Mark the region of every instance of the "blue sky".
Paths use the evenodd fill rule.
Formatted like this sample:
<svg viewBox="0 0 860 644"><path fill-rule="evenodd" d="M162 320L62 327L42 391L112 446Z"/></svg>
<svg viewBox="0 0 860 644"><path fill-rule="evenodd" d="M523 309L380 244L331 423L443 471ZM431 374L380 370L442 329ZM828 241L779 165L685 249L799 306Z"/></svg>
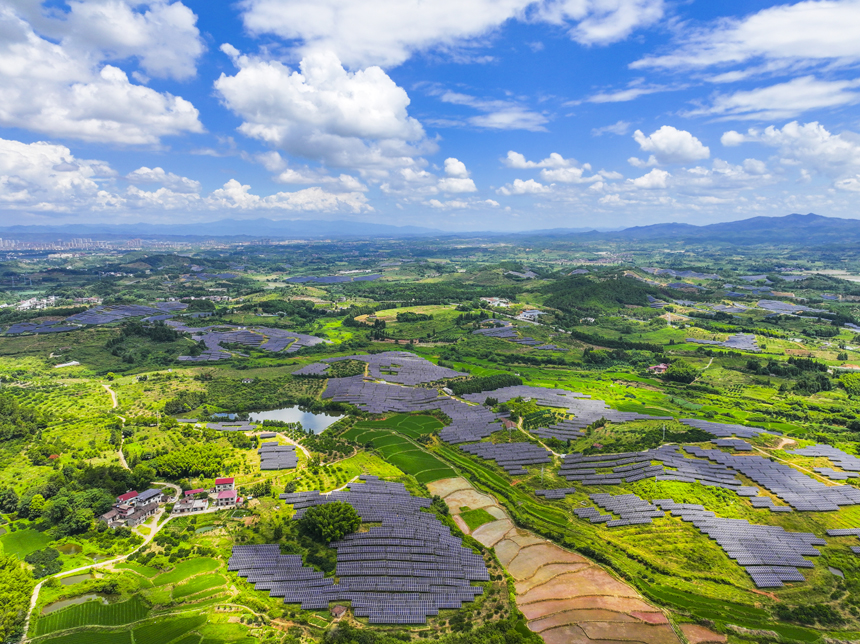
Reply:
<svg viewBox="0 0 860 644"><path fill-rule="evenodd" d="M860 37L860 0L827 0L786 3L758 1L580 0L246 0L240 2L93 0L83 2L0 0L0 220L3 224L95 222L204 222L225 218L344 219L455 230L525 230L562 227L618 227L672 221L700 224L757 216L807 212L855 218L860 182Z"/></svg>

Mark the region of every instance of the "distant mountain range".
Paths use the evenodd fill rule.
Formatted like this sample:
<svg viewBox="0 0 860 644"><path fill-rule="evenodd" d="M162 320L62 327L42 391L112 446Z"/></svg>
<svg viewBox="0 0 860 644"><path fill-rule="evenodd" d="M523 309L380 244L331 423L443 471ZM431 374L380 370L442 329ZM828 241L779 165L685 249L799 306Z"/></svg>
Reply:
<svg viewBox="0 0 860 644"><path fill-rule="evenodd" d="M764 244L817 246L831 244L851 244L860 242L860 220L826 217L810 213L805 215L795 214L778 217L756 217L742 220L698 226L684 223L666 223L634 227L611 231L591 231L584 233L579 230L558 229L535 231L523 234L534 236L566 236L596 240L641 241L670 241L724 243L739 245L757 245Z"/></svg>
<svg viewBox="0 0 860 644"><path fill-rule="evenodd" d="M9 226L0 228L0 237L23 239L48 239L83 237L98 239L134 238L199 239L218 237L239 239L384 238L397 238L421 236L566 236L590 240L707 242L740 245L776 244L781 245L840 245L860 243L860 220L826 217L813 214L793 214L781 217L756 217L743 220L698 226L681 223L666 223L615 230L567 229L540 230L514 233L475 232L459 233L415 226L398 226L348 221L305 220L277 221L267 219L241 220L228 219L200 224L78 224L35 226Z"/></svg>

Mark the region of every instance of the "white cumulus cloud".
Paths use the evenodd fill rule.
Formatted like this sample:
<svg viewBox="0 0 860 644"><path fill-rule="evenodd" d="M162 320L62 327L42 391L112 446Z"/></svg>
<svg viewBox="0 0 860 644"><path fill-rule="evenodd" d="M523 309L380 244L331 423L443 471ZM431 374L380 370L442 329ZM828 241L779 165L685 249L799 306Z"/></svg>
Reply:
<svg viewBox="0 0 860 644"><path fill-rule="evenodd" d="M166 172L162 167L149 168L144 166L126 175L126 179L133 183L157 183L174 192L183 193L199 193L201 186L199 182L170 172Z"/></svg>
<svg viewBox="0 0 860 644"><path fill-rule="evenodd" d="M328 212L345 211L357 213L374 210L369 205L364 194L359 192L334 194L327 192L318 186L292 192L280 192L264 197L252 193L250 185L243 184L232 178L221 188L212 192L205 200L209 207L218 209L225 208L237 210L271 210Z"/></svg>
<svg viewBox="0 0 860 644"><path fill-rule="evenodd" d="M544 194L552 191L551 186L544 185L532 179L525 180L517 179L512 182L502 187L497 190L498 193L506 196L532 194Z"/></svg>
<svg viewBox="0 0 860 644"><path fill-rule="evenodd" d="M660 164L689 162L709 158L710 154L710 149L689 132L684 130L679 130L671 126L664 125L649 136L645 136L641 130L636 130L633 137L643 151L653 153L647 162L642 162L634 158L629 161L637 167Z"/></svg>
<svg viewBox="0 0 860 644"><path fill-rule="evenodd" d="M130 82L126 73L114 65L104 63L108 53L95 46L86 51L78 40L55 42L37 33L31 24L7 7L0 9L0 90L0 124L57 136L96 142L128 144L156 144L164 136L203 131L196 108L185 99ZM153 61L152 69L158 72L158 65ZM122 55L131 55L132 47Z"/></svg>
<svg viewBox="0 0 860 644"><path fill-rule="evenodd" d="M450 50L469 46L477 39L487 35L511 19L542 21L569 27L570 36L576 41L590 45L611 43L627 37L634 29L652 24L662 17L664 10L663 0L436 0L429 2L422 0L244 0L241 4L245 26L253 34L274 34L286 40L299 42L303 53L320 50L335 51L341 60L353 68L375 64L389 66L400 64L416 52L434 49Z"/></svg>
<svg viewBox="0 0 860 644"><path fill-rule="evenodd" d="M412 144L424 141L424 130L419 122L408 115L407 108L410 102L408 95L377 66L351 73L346 71L332 52L322 52L309 55L302 60L298 72L279 62L241 55L230 45L221 47L232 58L239 71L233 76L222 75L214 84L227 107L244 120L239 130L247 136L261 140L290 154L325 162L334 167L385 168L414 165L413 156L419 152Z"/></svg>
<svg viewBox="0 0 860 644"><path fill-rule="evenodd" d="M445 160L444 166L446 177L439 180L438 184L438 188L444 192L451 193L462 193L475 192L477 189L473 180L469 177L469 173L464 163L456 158L449 158Z"/></svg>
<svg viewBox="0 0 860 644"><path fill-rule="evenodd" d="M637 188L645 189L649 190L666 188L668 184L668 180L672 175L668 172L661 169L655 168L645 175L628 181Z"/></svg>

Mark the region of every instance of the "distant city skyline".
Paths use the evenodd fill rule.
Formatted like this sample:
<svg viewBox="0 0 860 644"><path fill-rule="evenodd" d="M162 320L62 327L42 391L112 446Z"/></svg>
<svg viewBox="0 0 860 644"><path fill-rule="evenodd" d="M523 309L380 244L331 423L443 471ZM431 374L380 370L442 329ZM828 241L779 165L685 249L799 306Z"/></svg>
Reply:
<svg viewBox="0 0 860 644"><path fill-rule="evenodd" d="M234 3L104 0L68 1L0 0L0 226L78 223L187 223L232 219L322 219L426 227L452 231L622 227L664 222L702 224L795 212L860 219L860 82L858 78L860 3L856 0L681 2L662 0L248 0Z"/></svg>

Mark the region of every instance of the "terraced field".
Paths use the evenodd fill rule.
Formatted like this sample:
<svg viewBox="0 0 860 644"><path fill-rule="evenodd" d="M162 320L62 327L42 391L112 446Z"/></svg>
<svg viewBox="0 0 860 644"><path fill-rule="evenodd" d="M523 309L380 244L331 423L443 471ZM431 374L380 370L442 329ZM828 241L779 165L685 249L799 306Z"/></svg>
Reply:
<svg viewBox="0 0 860 644"><path fill-rule="evenodd" d="M587 559L516 527L492 497L477 492L464 478L452 478L428 484L429 491L444 498L460 528L488 547L494 547L497 557L516 581L517 605L529 622L530 629L541 634L546 644L610 644L614 642L640 642L644 644L678 644L680 640L663 612L650 604L635 590ZM472 531L459 515L461 508L482 509L496 517L495 521L484 524ZM717 643L720 636L713 634Z"/></svg>
<svg viewBox="0 0 860 644"><path fill-rule="evenodd" d="M42 635L83 626L117 626L131 623L145 618L149 611L147 607L137 595L124 602L105 605L98 601L90 601L76 605L39 617L35 622L33 629L35 635Z"/></svg>
<svg viewBox="0 0 860 644"><path fill-rule="evenodd" d="M407 474L413 475L419 482L424 483L456 476L454 470L437 458L425 451L414 441L422 435L431 433L442 427L442 423L434 418L426 416L397 415L382 421L360 422L342 435L346 439L355 441L362 445L369 444L380 452L387 460Z"/></svg>

